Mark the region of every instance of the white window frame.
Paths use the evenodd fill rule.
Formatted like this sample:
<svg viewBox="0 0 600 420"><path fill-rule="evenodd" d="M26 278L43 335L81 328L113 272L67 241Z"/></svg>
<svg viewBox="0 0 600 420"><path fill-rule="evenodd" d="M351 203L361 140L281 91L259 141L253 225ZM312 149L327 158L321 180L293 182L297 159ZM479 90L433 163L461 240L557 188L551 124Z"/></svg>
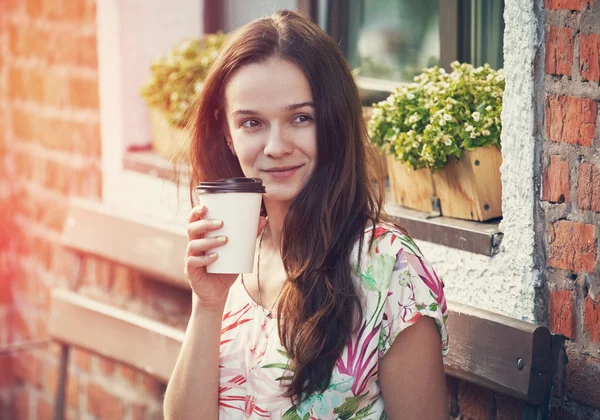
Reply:
<svg viewBox="0 0 600 420"><path fill-rule="evenodd" d="M160 54L164 54L177 42L184 38L197 36L203 32L203 0L198 0L102 0L97 3L97 40L99 67L100 116L101 126L103 184L102 192L103 202L110 207L136 214L151 216L165 222L183 224L190 207L187 186L182 185L178 195L176 186L172 182L124 168L123 163L126 146L146 144L150 142L150 125L147 107L139 94L141 83L150 76L150 63Z"/></svg>

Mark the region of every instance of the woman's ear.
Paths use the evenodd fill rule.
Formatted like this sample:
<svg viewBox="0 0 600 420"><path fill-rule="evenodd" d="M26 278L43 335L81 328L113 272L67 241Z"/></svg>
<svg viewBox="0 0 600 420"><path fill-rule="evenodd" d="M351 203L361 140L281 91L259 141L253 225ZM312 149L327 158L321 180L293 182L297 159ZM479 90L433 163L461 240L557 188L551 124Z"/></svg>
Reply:
<svg viewBox="0 0 600 420"><path fill-rule="evenodd" d="M234 156L237 156L232 140L231 136L230 136L227 134L225 134L225 140L229 148Z"/></svg>
<svg viewBox="0 0 600 420"><path fill-rule="evenodd" d="M222 121L224 122L221 122L221 129L224 135L227 145L231 151L234 156L237 156L234 148L232 139L230 134L228 125L226 121ZM215 119L217 119L218 121L219 110L215 111Z"/></svg>

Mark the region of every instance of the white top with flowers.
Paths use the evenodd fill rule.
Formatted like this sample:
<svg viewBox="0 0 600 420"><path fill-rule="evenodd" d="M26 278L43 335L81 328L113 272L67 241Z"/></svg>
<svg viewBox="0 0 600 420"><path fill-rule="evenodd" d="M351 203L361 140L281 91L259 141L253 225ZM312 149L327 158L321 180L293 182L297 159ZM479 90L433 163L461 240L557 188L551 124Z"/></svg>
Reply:
<svg viewBox="0 0 600 420"><path fill-rule="evenodd" d="M447 309L442 282L411 239L392 225L379 224L374 231L375 239L370 251L366 249L374 227L366 228L361 263L358 267L358 240L351 257L354 275L362 293L364 318L360 329L349 341L334 368L329 387L322 393L312 395L297 405L282 395L285 389L279 379L285 374L289 359L279 339L276 319L266 317L257 303L252 300L240 279L235 282L230 291L222 323L220 354L219 419L282 419L286 420L365 419L387 419L378 382L378 363L401 331L413 324L423 315L432 317L438 326L443 358L448 354Z"/></svg>

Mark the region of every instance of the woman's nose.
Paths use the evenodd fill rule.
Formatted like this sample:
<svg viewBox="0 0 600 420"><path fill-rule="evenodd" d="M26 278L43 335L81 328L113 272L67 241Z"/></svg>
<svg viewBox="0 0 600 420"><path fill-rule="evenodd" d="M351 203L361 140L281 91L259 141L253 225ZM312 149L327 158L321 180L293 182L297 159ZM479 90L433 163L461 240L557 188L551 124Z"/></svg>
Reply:
<svg viewBox="0 0 600 420"><path fill-rule="evenodd" d="M275 157L283 156L292 152L293 146L292 142L286 137L288 137L283 129L273 126L269 131L267 139L264 150L264 154Z"/></svg>

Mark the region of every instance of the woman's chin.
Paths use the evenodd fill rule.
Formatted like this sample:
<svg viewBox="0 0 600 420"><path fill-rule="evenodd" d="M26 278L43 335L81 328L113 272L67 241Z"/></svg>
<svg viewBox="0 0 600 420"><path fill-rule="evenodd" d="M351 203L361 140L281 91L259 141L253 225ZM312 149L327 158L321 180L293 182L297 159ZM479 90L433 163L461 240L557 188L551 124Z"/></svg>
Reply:
<svg viewBox="0 0 600 420"><path fill-rule="evenodd" d="M266 191L265 198L271 201L276 202L290 202L294 200L298 193L298 189L292 186L273 186L265 185Z"/></svg>

